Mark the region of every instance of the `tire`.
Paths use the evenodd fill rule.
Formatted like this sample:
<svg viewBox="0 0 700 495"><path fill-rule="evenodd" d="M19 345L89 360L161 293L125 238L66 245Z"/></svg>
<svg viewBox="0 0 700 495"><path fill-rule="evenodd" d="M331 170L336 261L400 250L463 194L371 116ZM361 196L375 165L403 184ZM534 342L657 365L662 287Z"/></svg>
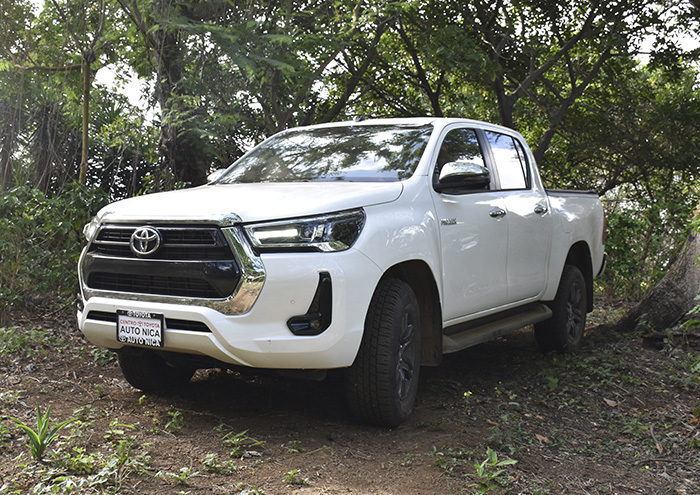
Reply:
<svg viewBox="0 0 700 495"><path fill-rule="evenodd" d="M588 302L586 282L581 272L575 265L565 265L555 299L548 304L553 313L552 318L535 325L535 334L538 345L543 352L555 351L560 352L573 352L580 348L585 328Z"/></svg>
<svg viewBox="0 0 700 495"><path fill-rule="evenodd" d="M419 306L415 295L409 284L397 279L388 279L380 282L371 301L365 323L363 339L355 361L346 373L346 397L353 416L361 422L388 427L399 426L411 413L416 399L420 367L421 339Z"/></svg>
<svg viewBox="0 0 700 495"><path fill-rule="evenodd" d="M194 368L176 367L169 364L156 352L138 348L123 348L117 351L119 364L123 375L129 384L136 388L145 392L165 392L189 382L195 372Z"/></svg>

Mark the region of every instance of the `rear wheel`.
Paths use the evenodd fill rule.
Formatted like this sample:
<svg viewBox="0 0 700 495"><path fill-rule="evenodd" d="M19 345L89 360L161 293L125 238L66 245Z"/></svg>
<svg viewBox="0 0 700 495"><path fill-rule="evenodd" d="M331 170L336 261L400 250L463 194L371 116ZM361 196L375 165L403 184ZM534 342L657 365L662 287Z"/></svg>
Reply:
<svg viewBox="0 0 700 495"><path fill-rule="evenodd" d="M178 367L168 364L158 353L146 349L125 347L117 351L120 368L127 382L136 388L146 392L161 392L171 390L188 382L193 376L195 369L187 367Z"/></svg>
<svg viewBox="0 0 700 495"><path fill-rule="evenodd" d="M420 366L420 315L416 297L409 284L397 279L388 279L380 282L372 301L367 315L362 343L354 363L346 374L346 393L349 406L354 416L362 422L390 427L399 425L411 414L416 397Z"/></svg>
<svg viewBox="0 0 700 495"><path fill-rule="evenodd" d="M546 351L572 352L580 347L585 329L587 309L588 304L586 283L581 271L574 265L565 265L558 290L554 300L548 304L553 313L552 318L535 325L535 333L538 344L541 350Z"/></svg>

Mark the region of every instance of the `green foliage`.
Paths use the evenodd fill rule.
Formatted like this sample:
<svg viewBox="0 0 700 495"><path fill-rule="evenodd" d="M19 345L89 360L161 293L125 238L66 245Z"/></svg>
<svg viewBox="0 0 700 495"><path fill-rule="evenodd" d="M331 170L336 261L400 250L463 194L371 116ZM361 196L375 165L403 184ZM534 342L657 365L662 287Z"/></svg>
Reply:
<svg viewBox="0 0 700 495"><path fill-rule="evenodd" d="M302 442L299 440L292 440L288 442L287 443L287 452L290 454L298 454L303 452L304 450L302 446Z"/></svg>
<svg viewBox="0 0 700 495"><path fill-rule="evenodd" d="M248 436L248 430L237 433L231 432L222 437L223 441L230 449L230 456L237 458L242 458L248 456L261 456L260 452L254 449L258 447L264 448L264 441L257 440Z"/></svg>
<svg viewBox="0 0 700 495"><path fill-rule="evenodd" d="M691 208L687 203L688 199L673 198L666 201L660 192L653 203L640 194L627 195L617 190L617 198L605 202L608 212L608 239L606 250L609 256L609 262L605 272L598 282L603 288L603 295L608 300L615 299L638 300L652 288L666 273L686 239ZM688 191L688 195L692 202L693 197Z"/></svg>
<svg viewBox="0 0 700 495"><path fill-rule="evenodd" d="M31 466L25 466L19 476L22 480L19 484L15 480L3 486L7 493L30 493L34 495L54 495L58 494L95 493L106 495L114 495L122 493L122 485L133 474L144 475L150 463L150 455L146 452L136 454L133 450L133 440L124 440L115 446L115 451L106 456L99 452L88 453L84 447L73 447L70 452L55 452L50 463ZM42 479L28 491L27 476ZM13 485L21 488L12 492Z"/></svg>
<svg viewBox="0 0 700 495"><path fill-rule="evenodd" d="M123 441L127 430L134 430L136 426L129 424L120 423L118 419L116 418L110 422L109 426L110 428L105 432L104 439L109 442L118 445Z"/></svg>
<svg viewBox="0 0 700 495"><path fill-rule="evenodd" d="M264 495L265 492L260 488L254 485L250 486L246 486L245 484L239 483L236 488L241 491L234 495Z"/></svg>
<svg viewBox="0 0 700 495"><path fill-rule="evenodd" d="M10 430L4 423L0 423L0 450L3 450L4 447L6 442L10 439L11 439L12 435L10 432Z"/></svg>
<svg viewBox="0 0 700 495"><path fill-rule="evenodd" d="M608 239L606 247L609 257L608 267L599 281L606 300L638 300L663 277L686 239L693 210L700 198L698 156L700 152L700 104L695 73L691 71L673 74L641 65L632 59L614 58L599 80L566 115L563 128L553 140L540 169L548 187L567 187L594 190L601 194L608 218Z"/></svg>
<svg viewBox="0 0 700 495"><path fill-rule="evenodd" d="M97 473L89 478L90 486L103 487L115 487L117 494L125 480L133 474L145 474L151 459L149 454L145 451L138 454L134 453L134 439L124 439L118 441L115 446L115 450L107 458L99 469Z"/></svg>
<svg viewBox="0 0 700 495"><path fill-rule="evenodd" d="M505 467L513 465L517 463L515 460L509 459L499 461L497 454L490 446L487 450L487 457L481 462L474 463L475 472L468 476L473 479L472 488L476 489L476 493L485 494L495 491L507 486L510 481L510 477L506 473Z"/></svg>
<svg viewBox="0 0 700 495"><path fill-rule="evenodd" d="M47 330L39 328L33 328L29 330L24 330L17 327L11 327L9 328L0 328L0 356L10 358L29 358L37 354L41 354L45 353L50 349L56 350L60 346L64 344L57 339Z"/></svg>
<svg viewBox="0 0 700 495"><path fill-rule="evenodd" d="M90 350L90 354L92 355L94 362L100 366L105 366L115 361L116 359L116 355L114 351L108 349L94 348Z"/></svg>
<svg viewBox="0 0 700 495"><path fill-rule="evenodd" d="M445 447L444 450L438 450L434 445L427 454L427 455L434 458L434 464L445 472L446 474L451 476L455 474L456 469L466 466L473 454L472 450L466 450L462 448L457 448Z"/></svg>
<svg viewBox="0 0 700 495"><path fill-rule="evenodd" d="M0 307L6 309L21 306L39 307L45 310L63 307L71 303L77 287L76 265L83 243L82 228L108 199L102 190L89 190L75 183L61 195L50 197L33 188L22 186L0 195Z"/></svg>
<svg viewBox="0 0 700 495"><path fill-rule="evenodd" d="M167 481L173 481L181 485L186 486L189 484L189 479L200 474L196 471L193 472L189 467L184 467L179 470L179 473L168 472L162 471L157 472L155 476L159 478L163 479Z"/></svg>
<svg viewBox="0 0 700 495"><path fill-rule="evenodd" d="M466 391L463 395L463 408L465 415L469 415L470 413L470 402L473 395L474 394L470 391Z"/></svg>
<svg viewBox="0 0 700 495"><path fill-rule="evenodd" d="M75 284L74 241L55 237L54 231L69 228L78 233L86 218L66 209L65 219L57 218L66 185L76 178L81 149L81 59L89 46L94 56L93 71L108 65L121 75L135 73L144 83L141 96L156 112L151 115L131 105L122 93L92 82L88 184L119 198L202 183L210 170L226 166L263 138L291 126L339 120L366 114L378 116L439 115L478 118L516 127L535 148L547 186L592 189L604 196L610 224L608 269L598 284L606 299L638 299L664 275L687 233L690 206L697 204L700 145L697 53L678 48L679 35L697 38L699 18L690 2L603 2L592 10L588 2L504 2L452 4L434 0L374 4L363 2L267 3L113 0L57 0L41 10L28 0L1 0L0 92L0 192L25 183L53 196L50 200L15 191L6 194L22 200L13 207L3 195L0 204L0 326L7 307L64 304ZM642 33L654 41L650 63L637 60ZM48 220L30 204L54 200L58 208Z"/></svg>
<svg viewBox="0 0 700 495"><path fill-rule="evenodd" d="M73 447L70 452L55 455L52 464L61 468L72 474L90 474L94 472L96 466L99 461L99 455L96 453L87 453L85 448L79 447Z"/></svg>
<svg viewBox="0 0 700 495"><path fill-rule="evenodd" d="M40 406L37 406L37 429L35 430L17 418L11 417L17 426L26 433L29 439L29 446L32 457L37 461L41 461L45 451L50 444L56 439L61 429L76 420L74 418L68 419L51 428L50 425L50 407L47 408L45 414L42 411Z"/></svg>
<svg viewBox="0 0 700 495"><path fill-rule="evenodd" d="M226 475L231 474L238 470L231 460L225 461L219 461L217 458L217 454L213 453L208 453L201 462L207 472L217 473Z"/></svg>
<svg viewBox="0 0 700 495"><path fill-rule="evenodd" d="M180 431L184 426L184 418L183 414L179 411L168 411L168 420L163 428L170 433L176 433Z"/></svg>
<svg viewBox="0 0 700 495"><path fill-rule="evenodd" d="M283 481L291 485L295 485L300 486L308 485L308 479L302 477L299 473L299 469L294 469L287 472L283 475Z"/></svg>

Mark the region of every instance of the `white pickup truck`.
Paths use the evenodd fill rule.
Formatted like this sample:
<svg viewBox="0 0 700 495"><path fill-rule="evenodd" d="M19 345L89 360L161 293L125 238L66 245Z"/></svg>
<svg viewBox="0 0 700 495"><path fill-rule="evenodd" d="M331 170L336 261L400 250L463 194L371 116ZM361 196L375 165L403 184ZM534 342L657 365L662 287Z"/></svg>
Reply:
<svg viewBox="0 0 700 495"><path fill-rule="evenodd" d="M438 365L442 357L533 323L542 350L574 351L582 340L587 312L592 310L593 278L604 269L605 220L602 205L595 194L544 190L532 153L521 135L507 128L465 119L418 118L336 123L286 130L264 141L203 187L131 198L108 205L84 228L88 242L78 262L81 294L78 311L79 328L94 345L116 350L125 379L136 388L151 392L185 383L198 368L246 367L287 370L317 378L330 369L345 368L346 395L351 412L361 421L388 426L398 425L410 414L415 400L420 367Z"/></svg>

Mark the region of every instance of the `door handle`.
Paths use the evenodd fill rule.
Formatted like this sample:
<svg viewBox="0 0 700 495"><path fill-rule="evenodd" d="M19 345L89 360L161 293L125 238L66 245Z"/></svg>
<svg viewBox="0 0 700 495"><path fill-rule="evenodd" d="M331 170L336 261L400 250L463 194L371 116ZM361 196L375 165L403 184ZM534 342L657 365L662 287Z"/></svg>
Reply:
<svg viewBox="0 0 700 495"><path fill-rule="evenodd" d="M506 211L500 207L496 207L489 212L489 215L493 218L500 218L506 215Z"/></svg>
<svg viewBox="0 0 700 495"><path fill-rule="evenodd" d="M540 203L535 206L534 211L537 214L541 214L546 213L548 209L546 205Z"/></svg>

